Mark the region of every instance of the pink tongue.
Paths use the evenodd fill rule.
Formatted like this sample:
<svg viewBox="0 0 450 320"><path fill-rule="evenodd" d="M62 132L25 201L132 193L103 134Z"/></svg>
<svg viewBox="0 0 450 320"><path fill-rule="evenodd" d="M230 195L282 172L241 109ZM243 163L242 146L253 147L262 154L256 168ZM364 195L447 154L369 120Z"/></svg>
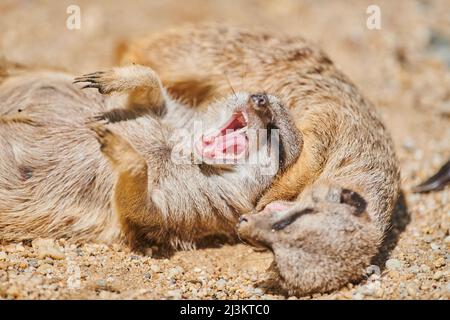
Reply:
<svg viewBox="0 0 450 320"><path fill-rule="evenodd" d="M204 158L213 159L238 159L242 155L246 148L247 142L246 136L243 132L232 131L224 135L214 135L208 136L203 138L202 142L200 142L199 150Z"/></svg>

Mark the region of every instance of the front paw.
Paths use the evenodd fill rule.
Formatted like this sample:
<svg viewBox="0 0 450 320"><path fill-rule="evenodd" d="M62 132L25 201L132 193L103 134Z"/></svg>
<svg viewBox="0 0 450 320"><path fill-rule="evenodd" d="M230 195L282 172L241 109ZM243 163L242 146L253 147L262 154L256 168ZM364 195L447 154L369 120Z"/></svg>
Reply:
<svg viewBox="0 0 450 320"><path fill-rule="evenodd" d="M86 74L82 76L75 78L73 83L87 83L81 88L84 89L89 88L93 88L98 89L99 93L104 94L108 94L112 92L117 90L118 85L117 82L117 78L116 74L114 70L110 70L106 71L102 71Z"/></svg>
<svg viewBox="0 0 450 320"><path fill-rule="evenodd" d="M96 138L100 145L100 150L110 161L115 169L121 172L146 172L146 161L134 148L126 139L107 128L101 124L95 123L87 126L94 132Z"/></svg>
<svg viewBox="0 0 450 320"><path fill-rule="evenodd" d="M117 164L120 160L121 156L125 150L131 148L128 143L123 139L114 133L103 125L97 122L92 124L88 125L90 129L94 132L96 138L100 146L100 149L105 156L114 164Z"/></svg>
<svg viewBox="0 0 450 320"><path fill-rule="evenodd" d="M161 83L158 76L151 68L137 65L132 65L130 66L120 67L105 71L101 71L88 74L75 78L73 83L86 83L81 89L92 88L98 89L99 93L104 94L109 94L113 92L139 91L141 90L147 94L148 92L156 89L155 95L159 97Z"/></svg>

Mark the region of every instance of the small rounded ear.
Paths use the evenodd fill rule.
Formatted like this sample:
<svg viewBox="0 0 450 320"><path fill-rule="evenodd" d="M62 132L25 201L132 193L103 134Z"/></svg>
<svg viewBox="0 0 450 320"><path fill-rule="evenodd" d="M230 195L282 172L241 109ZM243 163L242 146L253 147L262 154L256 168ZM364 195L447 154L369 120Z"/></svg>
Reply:
<svg viewBox="0 0 450 320"><path fill-rule="evenodd" d="M342 189L342 191L340 197L340 203L343 203L351 206L355 208L354 214L356 215L360 215L365 212L365 211L367 207L367 203L365 199L362 196L355 192L348 189Z"/></svg>

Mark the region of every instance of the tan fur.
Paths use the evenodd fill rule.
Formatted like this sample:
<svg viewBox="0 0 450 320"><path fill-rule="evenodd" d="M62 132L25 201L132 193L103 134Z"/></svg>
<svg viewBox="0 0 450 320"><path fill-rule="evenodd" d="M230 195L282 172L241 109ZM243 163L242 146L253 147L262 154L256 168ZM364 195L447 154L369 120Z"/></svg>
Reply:
<svg viewBox="0 0 450 320"><path fill-rule="evenodd" d="M365 204L362 197L352 201L351 195L357 195L348 189L344 190L337 186L328 183L314 184L314 188L306 188L296 202L284 211L280 211L267 209L258 214L249 216L242 216L239 226L239 233L241 238L255 245L269 248L275 255L274 271L278 273L283 287L291 294L297 294L301 295L329 291L340 287L351 281L357 281L364 272L372 257L376 252L380 241L378 228L368 216L367 211L362 208ZM347 199L341 195L350 195ZM358 199L363 203L358 203Z"/></svg>
<svg viewBox="0 0 450 320"><path fill-rule="evenodd" d="M138 63L151 66L159 73L165 86L179 98L194 102L201 107L208 104L211 99L225 96L231 92L229 82L238 91L263 91L276 95L287 104L303 137L303 148L297 162L287 170L280 173L275 182L259 200L257 209L261 210L275 200L292 200L300 206L309 205L318 213L310 215L294 232L296 237L285 236L287 244L278 248L274 239L269 246L275 251L275 259L286 286L299 293L320 292L335 289L351 280L360 278L366 265L377 251L390 223L391 216L399 191L399 171L391 138L373 107L360 93L352 82L337 69L325 54L302 38L272 35L267 33L212 25L172 30L122 44L120 54L122 63ZM352 190L361 195L367 202L367 221L358 221L359 217L354 217L346 206L334 205L319 197L313 202L309 201L310 194L323 185ZM359 231L353 237L342 230L346 224L356 224ZM301 233L305 235L314 234L311 239L297 242L297 235ZM253 231L247 233L249 238L254 237L259 227L253 224ZM310 258L304 257L300 250L317 253ZM194 100L189 92L198 92L202 94ZM178 87L177 79L183 79L182 86ZM291 261L286 261L292 253ZM325 226L320 227L321 220Z"/></svg>
<svg viewBox="0 0 450 320"><path fill-rule="evenodd" d="M122 234L135 250L152 243L173 248L190 248L206 236L221 234L233 237L238 216L254 208L256 200L273 179L273 175L264 175L258 165L243 163L222 168L214 165L190 163L179 164L172 161L172 152L182 138L189 138L194 120L201 120L211 128L216 128L234 112L244 108L249 116L249 126L257 130L264 129L271 123L280 129L280 141L287 144L284 150L284 169L295 161L301 147L301 137L289 115L276 97L268 96L267 114L256 109L248 93L239 93L212 103L204 113L200 113L174 100L167 94L155 72L147 67L129 66L103 72L98 72L76 78L73 85L71 75L52 71L33 71L7 76L0 86L0 201L0 240L20 240L38 237L67 237L76 240L117 241ZM267 153L267 146L260 146L255 152L263 154ZM32 119L31 124L17 119ZM126 96L105 94L121 92ZM84 83L84 91L78 83ZM178 131L181 127L188 133Z"/></svg>

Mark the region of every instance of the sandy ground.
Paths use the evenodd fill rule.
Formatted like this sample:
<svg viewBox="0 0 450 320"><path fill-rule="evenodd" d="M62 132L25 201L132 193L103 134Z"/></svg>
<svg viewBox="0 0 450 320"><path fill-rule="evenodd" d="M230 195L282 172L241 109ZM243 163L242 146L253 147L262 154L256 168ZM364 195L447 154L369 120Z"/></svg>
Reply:
<svg viewBox="0 0 450 320"><path fill-rule="evenodd" d="M405 203L396 210L392 231L380 256L371 268L366 280L329 294L302 298L338 299L450 299L450 293L450 188L436 193L419 195L409 192L412 187L437 170L450 156L450 10L450 1L289 1L160 1L18 1L2 0L0 4L0 54L19 62L63 67L79 74L109 67L114 63L114 47L120 39L142 35L169 27L204 21L219 21L292 34L300 34L320 44L340 68L345 71L375 104L393 135L401 165ZM83 298L202 298L225 299L232 298L289 299L272 283L265 272L272 259L270 253L256 252L242 244L177 253L169 259L136 256L121 245L75 244L60 240L37 240L31 243L0 245L0 298L12 299ZM373 2L381 7L382 30L369 30L366 26L366 7ZM81 30L66 29L66 8L71 3L81 7Z"/></svg>

